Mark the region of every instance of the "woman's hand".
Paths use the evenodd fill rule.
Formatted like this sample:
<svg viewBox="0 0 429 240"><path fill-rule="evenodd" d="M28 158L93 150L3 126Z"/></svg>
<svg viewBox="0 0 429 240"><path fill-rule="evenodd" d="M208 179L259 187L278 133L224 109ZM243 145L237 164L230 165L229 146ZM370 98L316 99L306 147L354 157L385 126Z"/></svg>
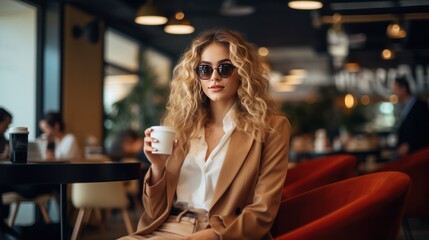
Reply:
<svg viewBox="0 0 429 240"><path fill-rule="evenodd" d="M207 240L219 240L221 239L219 235L215 233L216 232L212 229L204 229L206 230L199 231L189 236L184 238L186 240L198 240L202 239Z"/></svg>
<svg viewBox="0 0 429 240"><path fill-rule="evenodd" d="M149 128L145 130L144 146L143 147L144 152L147 158L151 163L152 175L150 182L151 185L158 182L162 177L166 162L167 158L168 160L169 155L163 154L154 154L151 152L158 150L152 147L152 143L159 141L156 139L151 137L150 134L152 130L153 129ZM173 146L173 150L177 145L177 140L174 140Z"/></svg>
<svg viewBox="0 0 429 240"><path fill-rule="evenodd" d="M10 154L9 145L5 145L4 151L1 153L0 154L0 160L5 160L10 158Z"/></svg>

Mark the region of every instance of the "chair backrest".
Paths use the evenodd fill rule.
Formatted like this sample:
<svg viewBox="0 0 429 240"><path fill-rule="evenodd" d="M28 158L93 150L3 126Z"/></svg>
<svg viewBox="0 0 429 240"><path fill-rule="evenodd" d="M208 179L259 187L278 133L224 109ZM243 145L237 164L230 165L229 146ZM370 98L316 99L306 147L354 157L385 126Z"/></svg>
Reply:
<svg viewBox="0 0 429 240"><path fill-rule="evenodd" d="M337 155L331 155L312 159L306 162L300 163L289 169L287 175L283 191L282 200L287 199L296 195L316 188L331 183L349 178L355 176L356 168L356 158L352 155L341 154Z"/></svg>
<svg viewBox="0 0 429 240"><path fill-rule="evenodd" d="M341 240L345 239L352 240L395 240L398 231L403 213L404 204L410 187L410 178L405 174L398 172L384 172L355 177L327 185L304 193L282 202L276 219L271 232L278 239L285 240L294 239Z"/></svg>
<svg viewBox="0 0 429 240"><path fill-rule="evenodd" d="M411 188L411 192L406 204L405 211L405 215L411 217L416 217L429 216L429 147L415 152L409 155L405 156L400 159L387 163L379 168L372 172L393 171L399 171L407 174L411 179L412 183Z"/></svg>
<svg viewBox="0 0 429 240"><path fill-rule="evenodd" d="M72 190L71 194L72 204L77 208L123 208L127 206L129 202L126 196L126 191L124 186L124 182L120 181L121 182L108 182L86 183L78 183L72 184Z"/></svg>

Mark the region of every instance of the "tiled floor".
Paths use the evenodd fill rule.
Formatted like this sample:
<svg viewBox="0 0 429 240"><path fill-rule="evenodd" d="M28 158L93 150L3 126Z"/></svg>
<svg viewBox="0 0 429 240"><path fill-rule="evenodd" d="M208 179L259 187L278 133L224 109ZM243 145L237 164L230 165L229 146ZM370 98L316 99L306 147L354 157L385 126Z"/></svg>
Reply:
<svg viewBox="0 0 429 240"><path fill-rule="evenodd" d="M102 229L91 227L87 228L83 231L80 239L85 240L101 240L116 239L122 236L126 235L126 231L125 226L122 221L121 215L118 213L112 216L111 222L110 226L106 229ZM410 225L413 232L413 240L429 240L429 219L423 221L416 219L410 219ZM131 214L135 225L136 226L138 218L137 214ZM401 232L396 240L406 240Z"/></svg>
<svg viewBox="0 0 429 240"><path fill-rule="evenodd" d="M413 240L428 240L429 238L429 219L409 219L409 223L412 233ZM406 240L402 232L401 232L397 239L398 240Z"/></svg>
<svg viewBox="0 0 429 240"><path fill-rule="evenodd" d="M105 227L101 227L90 225L83 229L78 239L83 240L111 240L119 238L123 236L127 235L127 232L121 216L120 212L113 212L111 218L110 224ZM412 230L413 238L415 240L429 240L429 219L424 220L414 219L410 219L409 223ZM57 236L59 235L59 229L51 229L46 228L44 233L37 231L37 232L41 233L45 240L47 239L51 240L57 240ZM140 216L141 212L130 210L130 216L135 227L137 226L138 220ZM397 240L406 240L402 232L398 235ZM39 237L35 238L31 237L27 239L40 239ZM46 229L51 234L46 235ZM47 238L48 235L55 236ZM70 228L70 235L72 231ZM33 237L36 235L32 235Z"/></svg>

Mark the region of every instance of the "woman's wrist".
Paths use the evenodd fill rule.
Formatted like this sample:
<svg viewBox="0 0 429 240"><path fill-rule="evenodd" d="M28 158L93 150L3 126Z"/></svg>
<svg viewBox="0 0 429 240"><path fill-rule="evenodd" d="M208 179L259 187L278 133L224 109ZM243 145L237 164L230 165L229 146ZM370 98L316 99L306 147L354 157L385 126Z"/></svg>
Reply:
<svg viewBox="0 0 429 240"><path fill-rule="evenodd" d="M149 180L150 185L153 185L159 182L164 174L165 166L157 166L152 164L151 169L152 172L150 182Z"/></svg>

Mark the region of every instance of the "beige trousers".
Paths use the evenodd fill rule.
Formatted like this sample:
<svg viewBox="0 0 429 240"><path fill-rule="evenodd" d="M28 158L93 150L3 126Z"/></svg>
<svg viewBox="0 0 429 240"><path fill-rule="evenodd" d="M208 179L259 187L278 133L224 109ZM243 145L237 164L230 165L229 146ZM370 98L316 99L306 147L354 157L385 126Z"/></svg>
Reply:
<svg viewBox="0 0 429 240"><path fill-rule="evenodd" d="M176 216L177 215L170 215L166 222L162 224L159 228L150 234L144 235L132 235L123 237L118 240L142 240L146 239L157 240L178 240L190 235L196 232L208 228L208 219L206 210L194 209L186 209Z"/></svg>

